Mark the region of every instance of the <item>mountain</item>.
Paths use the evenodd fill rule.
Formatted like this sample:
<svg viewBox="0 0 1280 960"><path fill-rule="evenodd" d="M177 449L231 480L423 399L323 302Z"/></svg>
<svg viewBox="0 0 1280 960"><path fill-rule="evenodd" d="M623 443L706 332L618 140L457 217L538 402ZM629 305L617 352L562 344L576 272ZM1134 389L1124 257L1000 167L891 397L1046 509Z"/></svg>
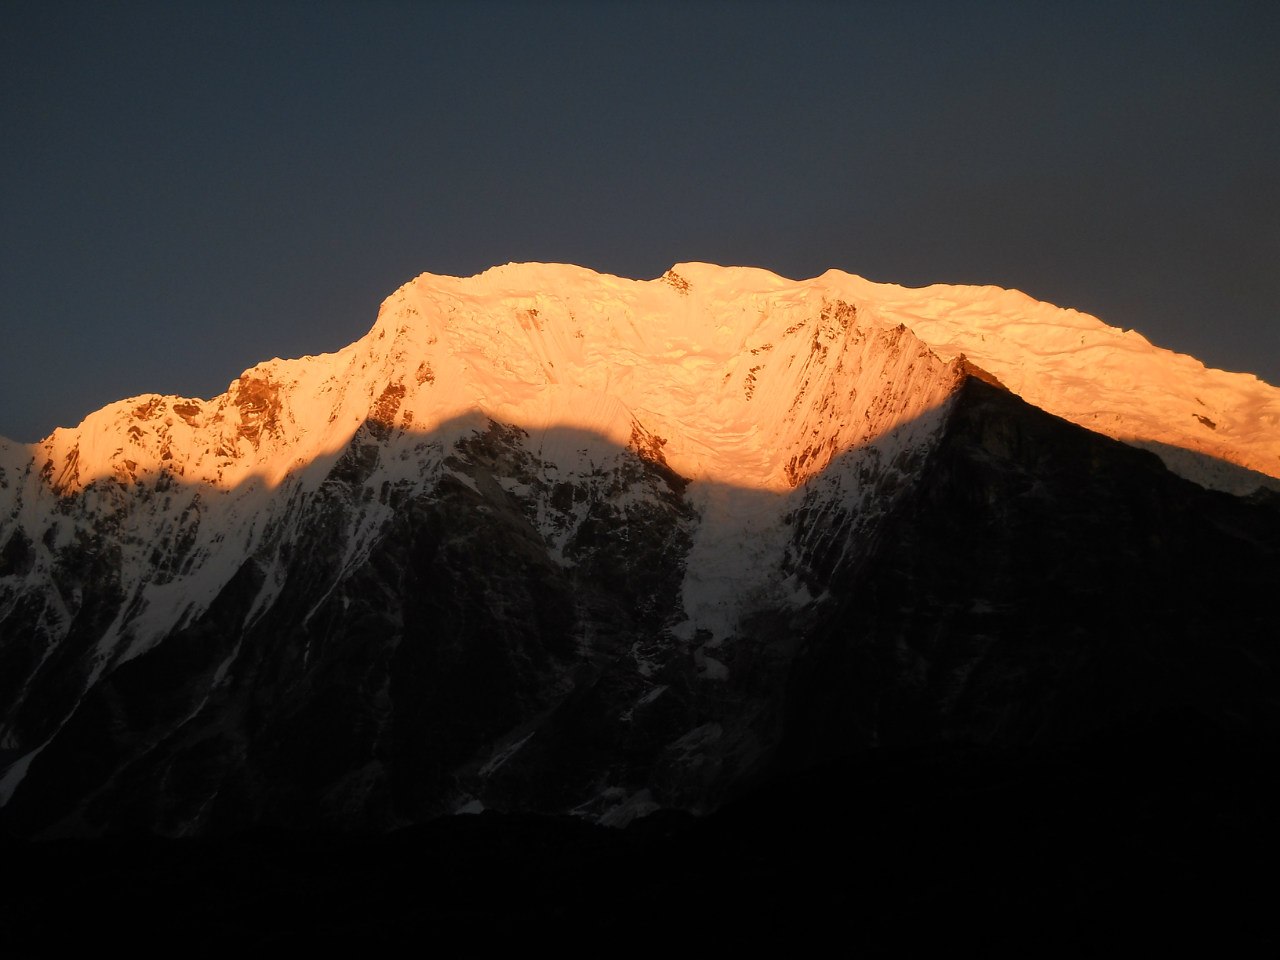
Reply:
<svg viewBox="0 0 1280 960"><path fill-rule="evenodd" d="M386 831L480 809L568 815L619 827L662 809L707 814L774 782L877 750L1063 751L1093 743L1206 737L1271 744L1280 715L1271 592L1280 569L1280 389L1156 348L1136 334L996 288L886 286L836 272L798 283L755 269L678 264L656 281L630 281L568 266L525 263L464 279L423 275L390 296L368 335L337 354L260 363L211 400L144 395L110 405L33 446L0 447L0 825L11 837L234 836L262 828Z"/></svg>

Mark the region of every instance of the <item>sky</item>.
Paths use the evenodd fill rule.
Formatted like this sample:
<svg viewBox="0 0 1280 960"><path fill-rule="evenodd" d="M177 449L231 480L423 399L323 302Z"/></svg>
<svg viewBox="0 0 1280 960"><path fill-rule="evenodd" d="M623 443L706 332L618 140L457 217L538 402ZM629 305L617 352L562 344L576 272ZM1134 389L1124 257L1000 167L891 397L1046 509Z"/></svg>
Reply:
<svg viewBox="0 0 1280 960"><path fill-rule="evenodd" d="M337 350L366 333L383 298L421 272L468 275L511 261L570 262L626 277L653 278L681 260L760 266L796 280L837 268L881 282L997 284L1137 330L1155 343L1280 385L1280 3L812 2L808 3L306 2L0 2L0 435L31 442L111 401L147 392L212 397L257 361Z"/></svg>

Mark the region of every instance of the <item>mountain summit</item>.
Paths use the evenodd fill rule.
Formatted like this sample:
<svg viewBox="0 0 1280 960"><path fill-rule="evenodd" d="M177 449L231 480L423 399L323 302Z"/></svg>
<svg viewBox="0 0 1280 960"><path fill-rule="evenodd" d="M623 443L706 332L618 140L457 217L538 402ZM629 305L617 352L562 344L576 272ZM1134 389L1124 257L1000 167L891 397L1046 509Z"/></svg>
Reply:
<svg viewBox="0 0 1280 960"><path fill-rule="evenodd" d="M903 327L942 363L964 357L1030 403L1096 432L1157 451L1175 471L1208 486L1247 494L1263 481L1229 466L1280 477L1280 391L1250 375L1208 369L1192 358L1154 347L1138 334L998 288L937 285L915 289L871 282L835 270L800 283L755 269L678 263L656 281L632 281L562 264L509 264L467 279L423 274L388 297L370 334L336 354L259 364L212 401L150 395L109 405L72 430L58 430L33 451L58 489L76 489L97 477L150 475L176 466L189 480L232 486L256 474L274 485L298 467L339 450L365 418L428 431L454 417L479 414L530 428L577 425L625 445L634 418L672 439L666 454L684 475L771 489L794 486L777 445L805 447L803 418L812 414L815 378L857 391L860 372L840 363L847 341ZM25 447L8 451L7 461L24 459ZM837 444L858 442L851 433Z"/></svg>
<svg viewBox="0 0 1280 960"><path fill-rule="evenodd" d="M1245 661L1274 681L1277 654L1264 600L1280 569L1280 390L1247 375L1218 372L1090 317L996 288L883 286L835 271L797 283L760 270L680 263L654 281L631 281L565 265L521 264L462 279L424 274L389 297L367 336L335 354L260 363L211 400L144 395L110 405L35 445L0 444L0 816L10 833L39 837L141 830L168 835L226 834L262 825L388 829L443 814L492 808L573 814L616 825L663 808L708 812L767 778L883 746L1066 744L1189 709L1215 729L1271 729L1277 687L1238 670Z"/></svg>

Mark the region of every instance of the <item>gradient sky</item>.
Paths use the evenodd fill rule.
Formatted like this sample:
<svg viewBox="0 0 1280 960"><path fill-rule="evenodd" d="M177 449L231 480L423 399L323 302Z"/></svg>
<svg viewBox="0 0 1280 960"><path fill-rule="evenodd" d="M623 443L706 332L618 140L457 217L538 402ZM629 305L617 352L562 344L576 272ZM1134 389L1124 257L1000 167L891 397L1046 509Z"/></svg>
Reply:
<svg viewBox="0 0 1280 960"><path fill-rule="evenodd" d="M0 435L31 441L113 400L150 391L212 397L256 361L336 350L367 332L383 297L420 272L468 275L511 260L569 261L627 277L654 277L679 260L758 265L797 279L834 267L881 281L999 284L1090 313L1211 364L1280 381L1280 3L641 3L142 2L0 3Z"/></svg>

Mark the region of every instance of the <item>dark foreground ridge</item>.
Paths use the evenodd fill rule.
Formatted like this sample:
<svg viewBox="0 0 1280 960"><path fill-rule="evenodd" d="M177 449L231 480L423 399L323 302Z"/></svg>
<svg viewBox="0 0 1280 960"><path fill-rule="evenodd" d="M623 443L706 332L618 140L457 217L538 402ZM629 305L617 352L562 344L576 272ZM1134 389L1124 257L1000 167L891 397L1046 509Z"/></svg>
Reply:
<svg viewBox="0 0 1280 960"><path fill-rule="evenodd" d="M872 751L777 781L703 819L661 812L619 831L567 817L495 813L441 818L419 826L376 836L256 832L218 840L180 841L145 838L5 845L0 945L6 956L60 956L81 948L119 947L136 956L262 956L303 949L370 951L542 944L612 951L676 945L745 946L769 938L798 949L902 949L976 947L1012 955L1045 950L1156 949L1172 945L1257 950L1280 945L1273 917L1280 757L1272 746L1231 742L1184 716L1167 718L1163 727L1047 753L980 750Z"/></svg>

